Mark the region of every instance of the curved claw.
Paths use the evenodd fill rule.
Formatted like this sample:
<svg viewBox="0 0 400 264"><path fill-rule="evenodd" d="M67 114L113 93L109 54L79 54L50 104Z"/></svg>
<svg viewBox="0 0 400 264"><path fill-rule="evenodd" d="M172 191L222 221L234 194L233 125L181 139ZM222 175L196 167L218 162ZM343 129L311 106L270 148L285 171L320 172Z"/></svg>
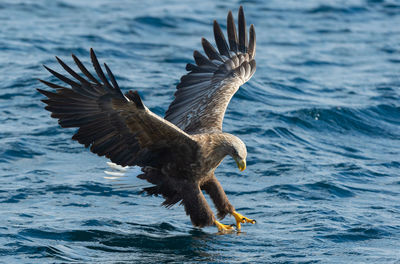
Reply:
<svg viewBox="0 0 400 264"><path fill-rule="evenodd" d="M214 223L217 227L219 232L225 233L228 232L236 231L235 226L234 224L230 225L225 225L221 223L216 220L215 219Z"/></svg>
<svg viewBox="0 0 400 264"><path fill-rule="evenodd" d="M237 229L240 230L241 228L241 223L248 223L255 224L256 222L256 220L252 219L250 219L242 215L235 211L231 214L235 217Z"/></svg>

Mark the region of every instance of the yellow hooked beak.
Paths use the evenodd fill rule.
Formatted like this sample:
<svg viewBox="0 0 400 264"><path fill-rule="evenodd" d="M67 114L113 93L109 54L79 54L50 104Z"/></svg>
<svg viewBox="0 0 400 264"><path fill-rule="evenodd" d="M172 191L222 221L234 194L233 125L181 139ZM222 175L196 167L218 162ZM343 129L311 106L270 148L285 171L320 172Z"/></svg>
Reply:
<svg viewBox="0 0 400 264"><path fill-rule="evenodd" d="M240 171L244 171L246 168L246 160L236 160L236 163Z"/></svg>

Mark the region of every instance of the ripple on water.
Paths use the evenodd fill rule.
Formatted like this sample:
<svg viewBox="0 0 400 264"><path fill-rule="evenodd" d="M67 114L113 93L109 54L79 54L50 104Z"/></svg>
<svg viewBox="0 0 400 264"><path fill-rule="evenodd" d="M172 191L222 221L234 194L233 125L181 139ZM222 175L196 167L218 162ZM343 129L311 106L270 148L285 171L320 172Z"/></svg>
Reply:
<svg viewBox="0 0 400 264"><path fill-rule="evenodd" d="M355 227L357 228L352 228L348 229L343 232L337 232L339 233L323 236L322 237L322 238L330 240L337 243L342 243L354 241L363 241L382 238L384 236L388 235L388 233L378 228L368 227L369 228L359 227Z"/></svg>
<svg viewBox="0 0 400 264"><path fill-rule="evenodd" d="M38 156L44 155L44 153L39 151L34 150L25 143L18 141L11 141L13 142L8 142L4 144L3 148L3 152L1 153L2 157L3 160L7 160L10 161L20 159L30 159L34 158Z"/></svg>
<svg viewBox="0 0 400 264"><path fill-rule="evenodd" d="M230 9L236 14L238 1L142 1L41 1L25 0L0 2L0 74L2 78L0 94L0 257L6 263L233 263L394 263L400 259L398 247L400 243L400 197L399 186L400 152L399 35L400 4L395 1L364 0L356 1L243 1L247 22L255 24L257 35L257 71L252 79L241 88L228 106L224 122L224 130L239 136L246 143L248 152L248 170L239 173L229 156L215 172L232 203L239 212L257 220L257 225L243 225L242 233L218 236L215 228L195 229L181 205L168 209L160 208L162 197L145 197L140 192L145 183L136 178L137 168L129 169L125 177L113 180L105 179L106 159L97 157L71 139L74 129L62 129L43 108L42 97L35 89L44 87L36 78L61 83L42 69L41 63L64 72L52 56L57 55L77 70L69 54L74 53L90 68L89 47L95 48L101 62L108 62L123 91L138 90L151 110L162 116L172 99L175 87L188 62L193 62L192 53L194 49L201 50L201 36L213 42L212 23L215 18L226 31L226 12ZM233 224L235 219L226 216L222 223Z"/></svg>
<svg viewBox="0 0 400 264"><path fill-rule="evenodd" d="M388 105L381 105L372 107L364 109L356 109L345 107L338 107L327 109L319 109L315 108L309 109L303 109L290 112L286 114L277 115L277 117L283 120L300 126L306 129L319 130L327 130L340 132L351 131L357 133L365 134L369 136L378 137L389 137L394 139L398 139L398 135L393 129L397 126L398 118L400 115L400 108Z"/></svg>
<svg viewBox="0 0 400 264"><path fill-rule="evenodd" d="M363 6L349 6L345 8L333 6L331 5L320 5L317 7L313 8L309 10L307 10L308 13L315 14L324 14L329 13L342 14L340 13L349 14L359 14L368 11L368 9Z"/></svg>

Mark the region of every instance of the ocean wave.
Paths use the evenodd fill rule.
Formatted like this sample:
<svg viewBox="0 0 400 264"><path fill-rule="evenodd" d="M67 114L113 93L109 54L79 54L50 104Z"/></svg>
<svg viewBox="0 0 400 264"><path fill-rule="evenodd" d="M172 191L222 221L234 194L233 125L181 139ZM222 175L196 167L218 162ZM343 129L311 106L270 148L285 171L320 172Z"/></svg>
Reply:
<svg viewBox="0 0 400 264"><path fill-rule="evenodd" d="M399 215L400 123L399 35L397 27L400 7L399 2L374 0L358 1L242 1L248 25L254 23L257 34L257 70L252 79L240 88L228 106L223 125L224 131L239 136L246 144L248 152L246 172L239 172L233 159L228 156L215 172L230 201L240 213L257 220L257 225L243 225L241 233L219 236L215 227L194 229L182 205L167 209L160 207L162 197L147 197L139 192L149 184L136 178L139 168L130 168L126 176L117 180L104 179L107 159L98 157L70 138L76 129L62 129L43 107L42 96L34 88L45 88L37 79L61 83L42 68L42 64L64 72L53 57L57 55L77 71L70 54L76 54L93 73L88 49L94 47L101 62L109 65L123 91L138 90L149 108L162 116L172 100L180 76L186 73L185 64L193 61L193 50L202 51L201 36L213 42L212 22L215 18L226 32L226 12L231 9L237 19L238 1L213 2L209 1L163 1L133 2L124 0L106 1L10 1L0 2L0 74L2 78L0 94L0 262L11 263L237 263L316 263L339 262L392 263L400 259L398 244L400 237ZM234 224L234 218L228 215L221 223ZM206 196L213 210L212 201Z"/></svg>
<svg viewBox="0 0 400 264"><path fill-rule="evenodd" d="M392 105L379 105L370 107L362 109L357 109L346 107L337 107L325 109L312 108L293 111L286 114L281 114L277 115L278 118L287 123L297 125L305 129L328 130L332 132L346 133L347 132L359 133L374 137L384 137L394 139L396 140L400 138L397 127L399 125L400 107Z"/></svg>
<svg viewBox="0 0 400 264"><path fill-rule="evenodd" d="M141 187L130 186L129 188L123 189L115 188L111 185L106 185L101 183L95 182L87 182L87 183L76 185L48 184L42 187L31 188L29 187L17 188L10 190L3 194L0 191L0 198L2 203L17 203L29 198L31 196L45 196L50 194L54 195L67 194L72 194L77 195L83 197L91 196L106 197L116 196L117 197L125 197L136 196L140 197L141 191ZM69 206L88 207L91 205L87 203L78 202L73 203L63 203L63 206ZM13 175L9 176L12 177Z"/></svg>
<svg viewBox="0 0 400 264"><path fill-rule="evenodd" d="M334 234L323 236L321 238L329 240L338 243L344 243L352 241L364 241L374 239L379 239L389 234L387 232L381 229L373 227L357 227L353 228L350 228L342 232L338 232Z"/></svg>
<svg viewBox="0 0 400 264"><path fill-rule="evenodd" d="M325 5L321 5L308 10L307 9L307 13L314 14L336 13L343 14L357 14L362 13L368 11L368 9L364 6L339 6Z"/></svg>

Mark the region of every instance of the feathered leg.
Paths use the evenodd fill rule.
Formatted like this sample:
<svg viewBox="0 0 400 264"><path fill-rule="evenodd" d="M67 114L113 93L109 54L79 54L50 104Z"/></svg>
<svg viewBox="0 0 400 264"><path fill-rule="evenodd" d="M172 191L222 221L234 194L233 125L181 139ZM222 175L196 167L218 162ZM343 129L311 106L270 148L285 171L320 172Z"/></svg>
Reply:
<svg viewBox="0 0 400 264"><path fill-rule="evenodd" d="M219 231L224 232L229 231L233 231L234 227L228 225L224 225L220 223L215 219L214 215L198 185L194 184L188 184L183 187L181 192L182 198L183 196L182 202L185 208L186 213L190 216L193 225L195 226L202 227L212 225L216 225Z"/></svg>
<svg viewBox="0 0 400 264"><path fill-rule="evenodd" d="M218 218L223 219L228 213L234 216L236 221L236 226L239 231L241 228L241 223L250 223L255 224L256 221L248 218L236 212L234 208L229 201L222 187L214 175L206 182L202 185L202 189L206 191L210 196L216 207L218 211Z"/></svg>
<svg viewBox="0 0 400 264"><path fill-rule="evenodd" d="M235 210L233 205L229 202L228 198L225 193L222 187L214 175L212 178L207 181L201 186L211 198L218 212L217 216L218 216L219 219L223 219L227 214L232 214Z"/></svg>

